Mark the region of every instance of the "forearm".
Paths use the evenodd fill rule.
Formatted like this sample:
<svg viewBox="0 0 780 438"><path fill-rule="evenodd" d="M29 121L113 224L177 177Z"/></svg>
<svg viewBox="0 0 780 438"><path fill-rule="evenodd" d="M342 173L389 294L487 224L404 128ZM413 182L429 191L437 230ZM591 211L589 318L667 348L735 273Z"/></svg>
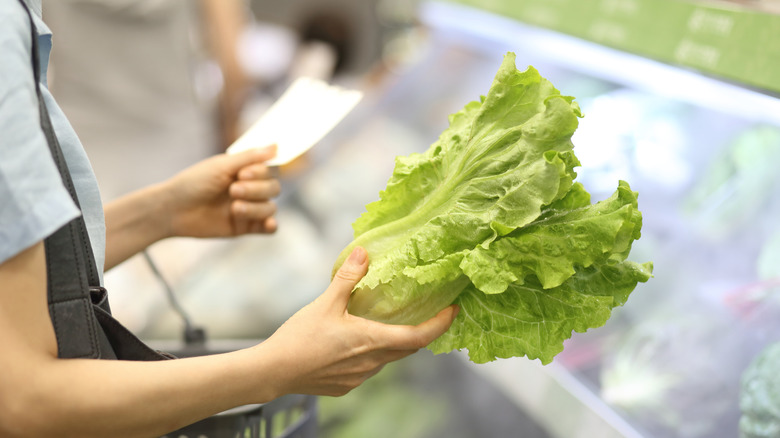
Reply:
<svg viewBox="0 0 780 438"><path fill-rule="evenodd" d="M347 306L352 290L368 270L367 252L359 247L348 257L325 292L290 318L266 341L251 348L231 353L197 358L154 362L137 362L102 360L57 359L57 345L47 306L44 244L39 243L0 265L0 344L5 352L0 357L0 437L155 437L234 406L266 402L288 393L338 395L345 394L379 371L387 363L409 355L428 344L447 330L456 314L454 306L444 309L435 317L416 326L391 326L349 315Z"/></svg>
<svg viewBox="0 0 780 438"><path fill-rule="evenodd" d="M158 362L107 361L95 360L66 360L50 358L18 370L21 385L12 391L18 429L25 432L20 436L102 437L156 437L232 407L252 403L267 402L277 396L272 387L270 357L258 360L255 350L244 350L228 354Z"/></svg>
<svg viewBox="0 0 780 438"><path fill-rule="evenodd" d="M242 33L246 26L245 8L241 0L201 0L201 7L203 19L207 34L209 48L220 64L221 68L231 74L243 76L243 72L238 59L238 44Z"/></svg>
<svg viewBox="0 0 780 438"><path fill-rule="evenodd" d="M168 208L169 202L166 198L166 190L162 184L157 184L132 193L108 204L104 209L106 225L106 253L105 270L110 269L154 243L172 235Z"/></svg>
<svg viewBox="0 0 780 438"><path fill-rule="evenodd" d="M217 61L223 74L224 81L220 103L220 122L222 130L222 137L223 149L228 146L239 136L238 125L241 107L246 96L246 89L249 82L239 61L238 52L239 41L246 24L244 6L240 0L201 0L201 7L209 48Z"/></svg>
<svg viewBox="0 0 780 438"><path fill-rule="evenodd" d="M0 437L155 437L228 408L250 403L266 402L290 390L288 382L298 379L293 373L281 374L292 367L283 365L287 343L276 343L277 348L267 342L248 349L226 354L189 359L149 362L57 358L57 343L47 307L45 251L43 243L39 243L0 264L0 345L4 348L0 360Z"/></svg>

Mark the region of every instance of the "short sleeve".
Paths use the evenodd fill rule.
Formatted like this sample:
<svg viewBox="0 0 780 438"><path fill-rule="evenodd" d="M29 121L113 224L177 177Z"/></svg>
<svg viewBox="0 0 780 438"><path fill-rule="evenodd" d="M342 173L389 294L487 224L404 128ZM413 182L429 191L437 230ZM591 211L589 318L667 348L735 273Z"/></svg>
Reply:
<svg viewBox="0 0 780 438"><path fill-rule="evenodd" d="M31 32L27 16L18 2L5 1L0 3L0 263L48 236L80 213L64 186L52 158L45 138L40 126L40 121L31 63Z"/></svg>

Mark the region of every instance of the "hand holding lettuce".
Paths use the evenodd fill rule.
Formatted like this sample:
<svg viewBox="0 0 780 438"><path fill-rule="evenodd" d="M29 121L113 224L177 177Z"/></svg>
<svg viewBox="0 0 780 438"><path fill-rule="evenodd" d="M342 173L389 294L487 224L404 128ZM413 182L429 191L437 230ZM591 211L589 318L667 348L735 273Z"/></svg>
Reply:
<svg viewBox="0 0 780 438"><path fill-rule="evenodd" d="M449 331L427 347L437 353L466 348L472 361L479 363L522 355L549 363L574 330L580 332L605 324L613 307L624 304L637 282L649 280L653 265L626 261L632 242L640 237L641 214L637 208L637 194L622 180L612 198L593 204L583 186L575 181L574 167L580 164L572 150L571 137L577 127L580 108L571 97L563 96L531 66L523 72L516 70L514 53L507 54L487 95L450 117L450 126L426 152L397 158L395 170L379 200L368 205L365 213L353 223L355 239L336 260L334 273L355 246L365 247L371 258L370 268L353 293L348 309L352 314L392 324L417 324L455 302L461 311Z"/></svg>

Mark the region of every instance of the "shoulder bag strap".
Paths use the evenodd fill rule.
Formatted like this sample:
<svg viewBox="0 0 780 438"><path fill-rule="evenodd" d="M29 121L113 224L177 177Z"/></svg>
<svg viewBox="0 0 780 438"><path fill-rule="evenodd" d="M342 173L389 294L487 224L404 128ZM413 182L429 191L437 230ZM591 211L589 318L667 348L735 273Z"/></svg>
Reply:
<svg viewBox="0 0 780 438"><path fill-rule="evenodd" d="M84 218L80 215L58 230L44 241L47 265L49 311L56 336L59 358L84 358L152 361L174 359L174 356L151 349L111 315L106 291L101 285ZM76 190L53 128L40 88L40 72L37 42L37 34L32 16L25 3L20 0L30 19L32 42L32 61L42 129L63 181L75 204L79 206Z"/></svg>
<svg viewBox="0 0 780 438"><path fill-rule="evenodd" d="M111 348L102 337L92 309L91 288L99 292L100 286L99 279L85 223L82 214L58 230L44 241L47 264L48 292L49 310L57 340L59 354L60 358L98 358L106 355L105 347ZM64 184L78 208L79 204L74 185L53 128L40 87L40 63L38 49L38 37L32 16L26 4L21 0L19 1L27 13L30 20L32 44L32 62L34 73L36 92L38 97L41 127L44 133L52 155L60 173Z"/></svg>

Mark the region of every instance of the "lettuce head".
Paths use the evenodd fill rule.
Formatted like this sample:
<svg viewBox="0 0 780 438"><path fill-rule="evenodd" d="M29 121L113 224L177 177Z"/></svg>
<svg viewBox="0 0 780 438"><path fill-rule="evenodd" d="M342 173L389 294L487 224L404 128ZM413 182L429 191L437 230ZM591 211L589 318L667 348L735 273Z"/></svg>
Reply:
<svg viewBox="0 0 780 438"><path fill-rule="evenodd" d="M487 94L450 117L450 125L426 152L399 157L386 188L354 223L354 239L337 258L334 274L355 246L364 246L370 257L370 269L353 292L348 308L352 314L391 324L418 324L452 303L458 304L461 310L449 331L427 347L436 353L467 349L471 360L479 363L522 355L548 364L563 348L563 341L577 332L604 325L614 307L624 304L636 285L651 278L652 265L626 261L633 241L639 238L642 221L635 192L622 180L612 196L592 205L588 191L575 180L578 163L571 140L582 112L572 97L564 96L532 67L520 72L515 66L515 54L508 53Z"/></svg>

